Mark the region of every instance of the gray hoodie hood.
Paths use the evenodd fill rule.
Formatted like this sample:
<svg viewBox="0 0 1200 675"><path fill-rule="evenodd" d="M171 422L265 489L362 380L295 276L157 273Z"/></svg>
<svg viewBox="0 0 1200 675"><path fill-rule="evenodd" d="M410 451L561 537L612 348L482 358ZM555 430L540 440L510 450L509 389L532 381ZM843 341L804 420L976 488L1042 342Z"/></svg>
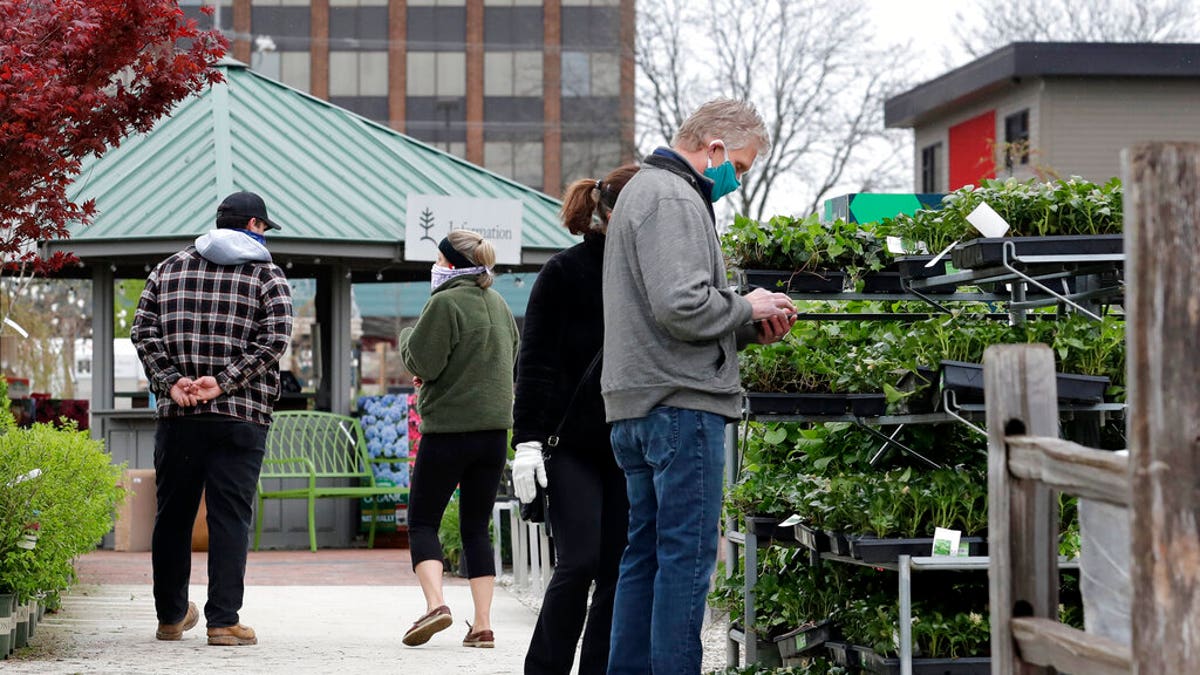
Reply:
<svg viewBox="0 0 1200 675"><path fill-rule="evenodd" d="M250 262L269 262L273 259L265 246L240 231L232 229L216 229L199 236L195 241L196 250L204 258L214 263L224 265L235 265Z"/></svg>

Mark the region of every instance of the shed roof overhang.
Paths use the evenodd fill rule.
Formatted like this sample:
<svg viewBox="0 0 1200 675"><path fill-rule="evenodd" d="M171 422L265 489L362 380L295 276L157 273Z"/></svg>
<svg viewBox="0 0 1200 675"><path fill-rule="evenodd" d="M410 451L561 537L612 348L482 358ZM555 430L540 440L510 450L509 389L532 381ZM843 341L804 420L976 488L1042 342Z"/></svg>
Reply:
<svg viewBox="0 0 1200 675"><path fill-rule="evenodd" d="M1027 78L1076 77L1112 77L1200 78L1200 44L1137 43L1015 42L885 101L885 126L889 128L913 128L934 117L1015 86Z"/></svg>

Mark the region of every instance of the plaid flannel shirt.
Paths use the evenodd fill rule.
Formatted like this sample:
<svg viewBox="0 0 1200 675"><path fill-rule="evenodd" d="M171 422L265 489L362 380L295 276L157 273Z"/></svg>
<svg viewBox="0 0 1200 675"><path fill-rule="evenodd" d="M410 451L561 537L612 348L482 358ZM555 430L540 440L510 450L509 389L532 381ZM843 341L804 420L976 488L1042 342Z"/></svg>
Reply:
<svg viewBox="0 0 1200 675"><path fill-rule="evenodd" d="M210 413L225 415L264 425L269 424L279 392L278 362L290 343L293 313L290 287L281 269L271 262L251 262L238 265L220 265L210 262L190 247L161 262L149 276L135 313L131 337L158 400L157 411L160 418ZM186 409L175 404L168 392L180 377L196 378L214 375L224 394L212 400Z"/></svg>

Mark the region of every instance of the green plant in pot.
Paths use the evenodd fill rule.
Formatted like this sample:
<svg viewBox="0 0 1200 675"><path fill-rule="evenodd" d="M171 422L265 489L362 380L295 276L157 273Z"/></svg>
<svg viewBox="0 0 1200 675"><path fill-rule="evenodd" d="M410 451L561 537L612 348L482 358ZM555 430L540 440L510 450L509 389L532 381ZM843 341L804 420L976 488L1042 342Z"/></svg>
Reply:
<svg viewBox="0 0 1200 675"><path fill-rule="evenodd" d="M775 270L821 276L826 271L846 271L854 281L867 271L880 270L887 262L882 245L871 227L853 223L840 219L823 223L815 214L804 218L776 216L763 223L739 215L721 241L731 267L746 270Z"/></svg>

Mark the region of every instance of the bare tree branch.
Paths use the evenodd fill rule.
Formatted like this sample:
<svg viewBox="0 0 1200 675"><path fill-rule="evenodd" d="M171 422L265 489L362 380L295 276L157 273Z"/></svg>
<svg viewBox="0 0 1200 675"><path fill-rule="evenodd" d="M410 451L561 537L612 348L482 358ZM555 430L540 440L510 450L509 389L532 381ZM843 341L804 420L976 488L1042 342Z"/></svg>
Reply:
<svg viewBox="0 0 1200 675"><path fill-rule="evenodd" d="M769 151L757 159L731 208L760 219L774 212L810 214L832 190L849 186L901 185L910 181L903 138L883 128L882 113L885 96L903 88L908 67L900 61L905 48L875 49L862 0L829 3L821 0L763 0L735 5L714 0L701 4L678 0L646 0L640 4L638 52L641 140L644 152L671 135L689 113L705 101L722 96L754 101L764 118L773 141Z"/></svg>
<svg viewBox="0 0 1200 675"><path fill-rule="evenodd" d="M1012 42L1024 41L1139 42L1191 41L1200 36L1200 9L1193 0L1110 0L1106 2L1079 2L1075 0L1012 0L1002 3L979 3L977 11L958 10L954 27L955 41L960 49L972 57L979 57ZM947 65L957 65L947 56Z"/></svg>

